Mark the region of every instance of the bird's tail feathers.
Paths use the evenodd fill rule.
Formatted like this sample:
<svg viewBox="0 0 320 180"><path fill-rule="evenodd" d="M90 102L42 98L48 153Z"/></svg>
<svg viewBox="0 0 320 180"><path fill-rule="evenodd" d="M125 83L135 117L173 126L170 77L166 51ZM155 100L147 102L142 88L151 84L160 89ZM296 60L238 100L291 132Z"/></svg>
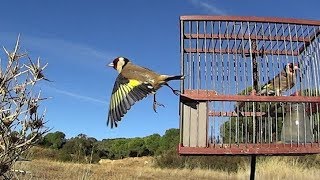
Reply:
<svg viewBox="0 0 320 180"><path fill-rule="evenodd" d="M178 75L176 76L167 76L165 77L165 81L178 80L183 80L184 78L184 76L182 75Z"/></svg>

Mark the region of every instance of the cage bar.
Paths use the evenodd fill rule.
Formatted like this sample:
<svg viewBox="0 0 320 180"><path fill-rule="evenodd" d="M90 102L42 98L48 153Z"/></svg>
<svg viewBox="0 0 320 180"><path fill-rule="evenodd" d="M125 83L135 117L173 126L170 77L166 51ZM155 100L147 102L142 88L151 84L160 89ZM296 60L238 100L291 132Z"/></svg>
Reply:
<svg viewBox="0 0 320 180"><path fill-rule="evenodd" d="M245 155L256 155L261 154L268 155L287 154L291 155L320 153L319 135L320 111L319 107L320 101L320 49L319 37L320 31L320 21L284 18L259 17L219 16L180 16L181 73L186 76L181 84L180 109L180 139L179 154L184 155L207 155L211 154L224 155L234 154Z"/></svg>

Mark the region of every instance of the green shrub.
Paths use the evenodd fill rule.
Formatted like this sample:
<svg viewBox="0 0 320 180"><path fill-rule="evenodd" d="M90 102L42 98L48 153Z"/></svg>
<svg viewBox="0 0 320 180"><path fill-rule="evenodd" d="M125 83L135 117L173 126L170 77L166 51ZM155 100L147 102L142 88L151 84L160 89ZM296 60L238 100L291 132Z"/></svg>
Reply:
<svg viewBox="0 0 320 180"><path fill-rule="evenodd" d="M59 152L58 150L47 148L43 148L35 146L34 146L26 153L26 157L29 159L44 159L57 160L57 159Z"/></svg>
<svg viewBox="0 0 320 180"><path fill-rule="evenodd" d="M236 172L239 168L244 166L245 163L249 163L249 157L243 156L180 156L178 155L176 150L170 150L155 158L155 162L156 166L163 168L185 168L192 169L196 168L209 169L225 171L230 172Z"/></svg>
<svg viewBox="0 0 320 180"><path fill-rule="evenodd" d="M64 151L59 151L59 153L57 157L57 160L61 161L66 162L72 161L73 159L71 155L71 154L68 153Z"/></svg>

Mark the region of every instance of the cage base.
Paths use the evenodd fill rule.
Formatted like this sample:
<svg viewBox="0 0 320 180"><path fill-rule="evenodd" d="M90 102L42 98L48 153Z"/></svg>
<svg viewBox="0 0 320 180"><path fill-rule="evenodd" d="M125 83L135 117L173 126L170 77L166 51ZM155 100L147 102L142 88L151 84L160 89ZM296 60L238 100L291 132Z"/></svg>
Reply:
<svg viewBox="0 0 320 180"><path fill-rule="evenodd" d="M178 150L179 155L299 155L316 154L320 154L320 144L316 143L311 143L301 144L294 143L296 144L239 144L241 145L233 144L218 144L211 147L185 147L180 144Z"/></svg>

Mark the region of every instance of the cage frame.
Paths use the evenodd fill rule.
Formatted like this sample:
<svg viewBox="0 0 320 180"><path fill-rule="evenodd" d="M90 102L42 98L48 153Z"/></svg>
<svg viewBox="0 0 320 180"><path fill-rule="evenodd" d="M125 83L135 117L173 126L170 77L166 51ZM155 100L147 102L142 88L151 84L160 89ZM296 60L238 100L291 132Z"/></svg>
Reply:
<svg viewBox="0 0 320 180"><path fill-rule="evenodd" d="M183 142L184 136L184 129L183 125L185 113L184 105L188 103L196 107L199 116L206 113L206 119L210 116L236 116L235 114L224 112L219 112L211 111L207 108L200 108L200 106L205 107L208 101L227 101L250 102L293 102L314 103L318 108L320 101L320 97L313 97L293 96L289 98L282 96L255 96L254 93L250 95L221 95L213 90L192 90L184 89L184 81L182 81L180 85L181 92L180 99L179 115L180 117L179 123L180 131L180 143L178 149L178 153L181 155L295 155L316 154L320 153L320 143L302 143L280 144L275 143L269 144L250 143L230 144L224 144L218 147L211 147L208 143L208 126L203 124L201 128L206 128L206 137L202 139L202 145L194 147L184 146ZM197 49L185 49L183 44L185 39L195 35L190 32L190 35L184 33L184 21L225 21L244 22L267 23L274 23L297 24L315 26L320 26L320 21L314 20L299 19L289 18L269 17L243 16L225 16L193 15L189 15L185 16L180 16L180 55L181 73L185 72L183 64L184 64L184 52L202 53ZM308 39L295 39L295 40L304 42L304 46L300 47L296 52L264 52L266 53L291 54L296 56L309 46L314 39L319 35L320 31L317 31L314 36ZM220 36L214 37L209 34L197 34L197 38L229 38ZM252 35L252 37L244 37L250 39L265 38ZM244 53L260 53L254 50L254 51ZM233 50L228 53L238 53ZM274 37L277 38L284 38L282 37ZM212 51L215 53L216 49Z"/></svg>

